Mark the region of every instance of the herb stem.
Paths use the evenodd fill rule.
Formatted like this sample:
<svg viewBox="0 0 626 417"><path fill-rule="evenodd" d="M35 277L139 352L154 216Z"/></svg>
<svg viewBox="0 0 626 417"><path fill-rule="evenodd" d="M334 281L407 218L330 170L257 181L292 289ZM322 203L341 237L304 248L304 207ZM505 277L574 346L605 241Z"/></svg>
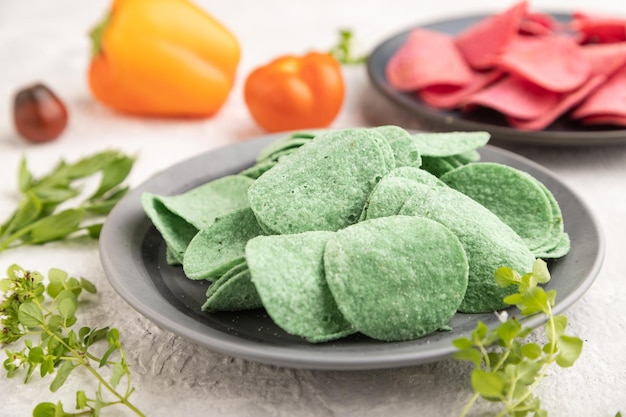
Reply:
<svg viewBox="0 0 626 417"><path fill-rule="evenodd" d="M460 417L466 417L476 401L477 401L480 396L480 394L478 393L474 393L474 394L462 410L459 416Z"/></svg>
<svg viewBox="0 0 626 417"><path fill-rule="evenodd" d="M98 381L103 387L119 400L119 402L131 410L137 415L141 417L145 417L145 415L135 406L128 400L128 396L123 396L100 375L92 366L87 359L71 346L62 338L57 334L49 329L49 328L46 324L42 324L41 326L44 332L56 340L62 345L73 355L71 359L84 366ZM36 297L31 301L35 303L43 310L43 308ZM64 325L64 330L68 330ZM111 405L116 403L107 403Z"/></svg>

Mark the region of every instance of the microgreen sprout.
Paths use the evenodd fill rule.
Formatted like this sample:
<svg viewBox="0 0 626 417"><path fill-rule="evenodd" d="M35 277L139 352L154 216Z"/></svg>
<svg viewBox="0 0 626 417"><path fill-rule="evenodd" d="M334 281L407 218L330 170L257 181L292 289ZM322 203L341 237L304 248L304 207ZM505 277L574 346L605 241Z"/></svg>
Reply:
<svg viewBox="0 0 626 417"><path fill-rule="evenodd" d="M48 275L48 285L44 285L44 277L39 273L25 270L16 265L11 265L7 272L8 277L0 280L0 289L3 293L0 309L1 324L0 345L7 345L22 341L21 350L6 349L6 359L3 363L8 378L23 374L25 384L30 380L38 369L40 377L53 376L50 386L52 392L59 390L76 368L83 368L98 381L97 391L90 397L82 389L76 392L76 408L78 413L65 412L61 403L42 402L33 409L33 417L99 416L104 408L117 405L123 405L140 417L145 415L128 400L133 391L130 371L117 329L107 327L99 328L81 327L76 331L78 298L83 292L96 293L96 287L87 279L70 277L66 272L52 268ZM95 354L93 348L96 343L107 345L103 355ZM107 371L108 377L102 376L103 369Z"/></svg>
<svg viewBox="0 0 626 417"><path fill-rule="evenodd" d="M532 330L523 326L516 317L510 317L491 330L482 322L479 322L469 337L461 337L452 342L457 349L454 358L469 361L474 365L471 375L471 383L474 393L460 414L461 417L466 417L479 398L502 404L502 408L495 417L513 416L518 417L530 416L546 417L549 413L542 408L541 401L535 394L535 390L553 364L563 368L571 367L581 354L583 342L580 338L564 334L569 320L563 315L554 315L552 309L555 303L556 290L546 291L538 285L546 283L551 279L546 263L538 259L534 264L531 272L522 275L507 267L499 268L495 274L496 281L501 287L517 286L518 291L504 299L507 304L514 305L519 309L522 316L542 314L546 317L545 332L547 341L544 345L526 340Z"/></svg>

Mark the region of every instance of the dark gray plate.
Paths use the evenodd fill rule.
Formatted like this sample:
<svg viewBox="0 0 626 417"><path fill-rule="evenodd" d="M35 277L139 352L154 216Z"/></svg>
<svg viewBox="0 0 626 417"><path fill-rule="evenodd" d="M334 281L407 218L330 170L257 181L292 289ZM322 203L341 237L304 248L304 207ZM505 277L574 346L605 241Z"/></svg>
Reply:
<svg viewBox="0 0 626 417"><path fill-rule="evenodd" d="M610 126L589 127L568 119L566 115L557 120L545 130L537 131L522 131L508 126L503 116L496 112L486 109L469 113L463 113L458 110L443 110L434 108L424 103L413 94L400 92L393 88L386 79L385 68L390 58L406 40L410 31L418 27L417 26L401 32L378 45L369 56L367 63L368 74L372 83L383 95L412 112L420 122L423 130L444 131L484 130L491 132L493 142L506 142L520 144L535 144L553 146L624 144L626 140L626 130ZM420 27L450 34L457 34L472 24L485 17L485 15L476 15L427 24ZM568 14L551 14L558 20L564 21L570 18Z"/></svg>
<svg viewBox="0 0 626 417"><path fill-rule="evenodd" d="M452 331L436 333L418 340L398 343L379 342L357 334L331 343L310 344L300 338L289 335L276 326L263 310L234 313L209 314L200 312L207 284L185 278L180 268L166 265L164 242L143 211L140 202L140 195L145 191L167 195L177 194L221 176L238 172L252 164L258 151L278 136L273 135L230 146L190 159L160 173L130 192L114 209L105 223L100 240L100 257L106 274L113 287L136 310L163 328L216 351L254 361L290 367L339 370L385 368L404 366L433 361L448 357L453 353L452 340L471 331L479 319L492 326L498 323L494 314L457 314L451 321ZM540 180L552 191L562 207L566 228L572 239L572 250L566 257L551 264L553 278L548 287L558 291L555 313L561 312L579 298L592 283L599 271L604 253L604 244L596 222L586 205L569 189L545 169L530 161L507 151L488 146L481 151L483 160L499 162L525 170ZM540 316L523 320L529 326L538 326L542 321Z"/></svg>

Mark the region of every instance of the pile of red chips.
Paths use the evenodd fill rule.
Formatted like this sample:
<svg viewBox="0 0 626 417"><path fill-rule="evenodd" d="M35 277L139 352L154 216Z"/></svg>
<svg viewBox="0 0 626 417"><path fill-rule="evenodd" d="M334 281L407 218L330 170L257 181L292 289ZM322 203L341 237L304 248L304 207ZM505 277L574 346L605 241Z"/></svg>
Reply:
<svg viewBox="0 0 626 417"><path fill-rule="evenodd" d="M486 17L455 36L424 29L415 29L387 63L386 72L389 83L400 91L415 92L422 101L431 106L443 109L459 108L468 112L480 107L487 107L502 113L511 126L525 130L540 130L547 127L563 114L584 124L610 124L626 126L626 19L603 17L582 13L574 13L568 22L558 22L549 15L529 12L527 1L522 1L504 12Z"/></svg>

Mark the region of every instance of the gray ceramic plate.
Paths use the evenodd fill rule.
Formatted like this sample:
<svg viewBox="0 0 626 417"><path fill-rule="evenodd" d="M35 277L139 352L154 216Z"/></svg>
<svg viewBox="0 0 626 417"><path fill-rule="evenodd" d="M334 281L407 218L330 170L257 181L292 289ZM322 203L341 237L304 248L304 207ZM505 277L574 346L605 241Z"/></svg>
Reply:
<svg viewBox="0 0 626 417"><path fill-rule="evenodd" d="M503 117L498 113L486 109L465 114L457 110L440 110L427 105L413 94L396 91L388 82L385 73L387 62L406 40L411 30L417 28L416 26L391 37L377 46L370 55L367 62L368 75L374 86L387 98L412 112L420 122L423 130L448 131L486 130L490 132L494 142L556 146L621 144L626 143L626 130L614 126L596 127L587 127L563 117L560 118L545 130L528 132L509 127ZM418 27L425 28L449 34L457 34L472 24L485 17L485 14L442 21ZM570 18L568 14L552 14L556 19L564 21Z"/></svg>
<svg viewBox="0 0 626 417"><path fill-rule="evenodd" d="M115 207L105 223L100 240L100 256L106 274L113 287L136 310L163 328L216 351L254 361L290 367L348 370L398 367L433 361L448 357L453 353L452 339L468 333L480 319L492 327L498 323L493 314L470 315L458 313L451 321L452 331L436 333L418 340L398 343L379 342L359 335L324 344L310 344L279 329L262 310L244 312L211 314L200 312L207 284L185 278L180 268L166 265L164 242L143 211L140 202L140 195L145 191L167 195L177 194L221 176L238 172L252 164L258 151L278 136L273 135L219 149L178 164L158 174L133 190ZM539 179L553 192L562 207L566 228L572 239L572 250L566 257L551 264L553 279L547 287L557 289L558 295L555 313L561 312L577 300L590 286L600 269L604 250L602 237L593 216L585 205L574 193L547 171L531 161L504 150L488 146L481 151L483 160L499 162L525 170ZM541 322L539 316L524 320L528 326L538 326Z"/></svg>

